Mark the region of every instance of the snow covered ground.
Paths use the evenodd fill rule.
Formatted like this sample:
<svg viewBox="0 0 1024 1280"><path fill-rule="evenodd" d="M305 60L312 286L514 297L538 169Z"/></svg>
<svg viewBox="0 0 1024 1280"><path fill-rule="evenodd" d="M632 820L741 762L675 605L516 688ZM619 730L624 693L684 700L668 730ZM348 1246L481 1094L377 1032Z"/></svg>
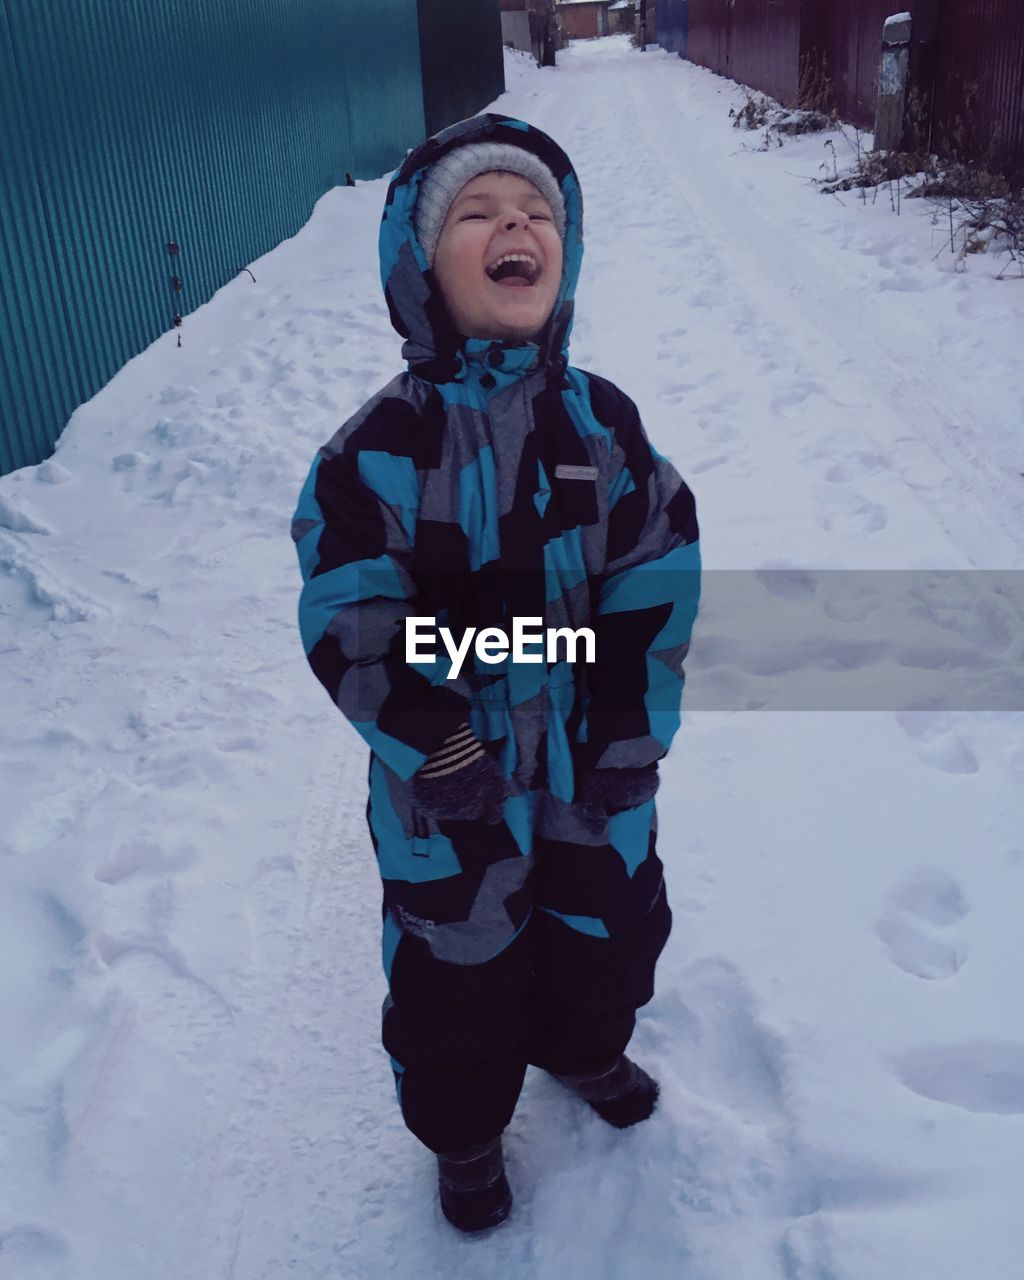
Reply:
<svg viewBox="0 0 1024 1280"><path fill-rule="evenodd" d="M756 646L730 650L730 632L759 628L759 608L716 614L713 571L690 665L692 706L664 772L660 828L677 923L633 1044L663 1083L663 1104L649 1124L614 1133L546 1078L532 1072L508 1138L515 1218L485 1241L457 1239L436 1210L431 1157L402 1128L379 1035L378 884L363 820L365 752L307 672L294 621L299 578L287 525L313 451L399 364L377 277L376 235L385 179L327 193L306 227L186 319L181 349L165 334L74 415L53 459L0 480L0 647L5 715L0 723L0 1277L4 1280L377 1280L383 1277L609 1280L637 1276L719 1280L1005 1280L1021 1275L1024 1167L1024 933L1024 761L1020 595L993 593L983 570L1024 570L1024 285L983 254L956 268L924 206L823 197L809 184L826 155L818 135L760 154L727 118L741 90L656 49L641 56L619 38L574 45L551 71L509 54L509 90L494 106L549 130L575 159L584 187L588 239L572 352L634 395L652 435L695 488L708 569L757 571L814 614L818 581L778 570L950 570L951 602L932 601L933 652L913 657L884 635L856 661L989 673L1002 693L983 711L736 711L725 706ZM870 576L849 622L873 612ZM792 667L766 643L764 675ZM829 671L829 653L809 650L800 660Z"/></svg>

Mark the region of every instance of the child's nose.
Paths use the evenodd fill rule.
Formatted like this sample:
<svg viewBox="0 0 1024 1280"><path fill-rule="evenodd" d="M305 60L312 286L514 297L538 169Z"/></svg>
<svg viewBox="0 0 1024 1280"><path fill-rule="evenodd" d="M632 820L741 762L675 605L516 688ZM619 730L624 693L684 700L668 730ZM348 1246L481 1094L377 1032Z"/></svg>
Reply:
<svg viewBox="0 0 1024 1280"><path fill-rule="evenodd" d="M506 218L506 230L513 230L521 221L524 226L528 225L528 216L524 213L519 214L509 214Z"/></svg>

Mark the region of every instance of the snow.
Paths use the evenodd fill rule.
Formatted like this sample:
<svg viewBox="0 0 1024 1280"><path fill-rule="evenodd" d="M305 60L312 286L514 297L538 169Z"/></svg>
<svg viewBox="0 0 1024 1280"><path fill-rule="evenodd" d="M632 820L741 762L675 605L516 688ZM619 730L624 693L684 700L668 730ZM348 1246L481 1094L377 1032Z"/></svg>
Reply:
<svg viewBox="0 0 1024 1280"><path fill-rule="evenodd" d="M1024 752L1019 691L1020 591L992 595L992 574L1024 568L1021 344L1024 288L992 253L955 262L923 204L822 197L810 184L826 158L822 134L759 153L727 118L743 91L675 57L616 38L573 45L550 70L508 53L508 92L494 105L547 129L576 160L586 197L587 245L573 359L621 383L697 493L710 593L690 657L690 708L663 775L660 840L676 922L634 1050L663 1083L663 1103L649 1124L616 1133L532 1071L506 1144L517 1203L510 1223L484 1241L456 1238L435 1207L431 1158L402 1128L379 1035L379 889L364 823L365 751L307 672L295 625L298 573L287 525L313 452L399 365L377 275L376 232L386 179L328 192L305 227L200 308L131 363L71 419L53 459L0 479L0 620L5 715L0 725L0 1028L0 1276L5 1280L245 1280L500 1276L505 1280L687 1276L688 1280L1004 1280L1020 1273L1024 1168L1024 934ZM980 663L1005 692L982 711L893 703L842 711L825 654L777 637L765 651L824 671L817 712L770 699L773 663L755 667L762 606L778 588L817 626L841 571L860 571L837 617L856 640L894 571L948 574L950 598L914 642L953 681ZM880 624L858 669L929 667ZM750 603L731 612L716 583L745 580ZM741 690L782 708L743 712Z"/></svg>

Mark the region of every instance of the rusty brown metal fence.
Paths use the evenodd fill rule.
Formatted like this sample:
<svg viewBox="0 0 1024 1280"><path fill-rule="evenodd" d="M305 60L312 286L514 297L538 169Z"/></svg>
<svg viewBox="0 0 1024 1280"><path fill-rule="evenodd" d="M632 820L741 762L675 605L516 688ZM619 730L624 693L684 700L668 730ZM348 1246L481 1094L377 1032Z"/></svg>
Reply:
<svg viewBox="0 0 1024 1280"><path fill-rule="evenodd" d="M1024 0L843 0L689 0L685 55L691 61L794 106L804 90L817 89L815 106L835 109L841 118L869 129L874 127L883 24L887 18L909 9L913 15L915 40L927 39L929 52L916 64L926 71L925 101L935 84L930 136L934 148L948 155L985 162L1019 182L1024 181ZM823 93L822 77L830 82L828 95Z"/></svg>
<svg viewBox="0 0 1024 1280"><path fill-rule="evenodd" d="M939 14L935 69L935 91L932 144L947 155L987 162L994 170L1001 170L1017 182L1024 182L1024 5L1021 0L945 0Z"/></svg>
<svg viewBox="0 0 1024 1280"><path fill-rule="evenodd" d="M787 104L794 105L799 81L800 0L734 0L732 19L731 75L743 84L755 85L764 92Z"/></svg>
<svg viewBox="0 0 1024 1280"><path fill-rule="evenodd" d="M831 80L833 104L843 118L868 126L873 123L882 29L885 18L906 8L910 0L690 0L687 58L791 105L797 104L803 68L816 69Z"/></svg>
<svg viewBox="0 0 1024 1280"><path fill-rule="evenodd" d="M883 24L886 18L909 9L909 0L804 0L801 36L801 55L818 59L818 65L831 82L833 105L842 118L870 128L874 123Z"/></svg>
<svg viewBox="0 0 1024 1280"><path fill-rule="evenodd" d="M689 0L686 54L688 59L767 94L789 105L795 105L800 84L802 11L811 4L822 0Z"/></svg>
<svg viewBox="0 0 1024 1280"><path fill-rule="evenodd" d="M688 15L687 59L720 75L732 76L730 50L732 8L728 0L689 0Z"/></svg>

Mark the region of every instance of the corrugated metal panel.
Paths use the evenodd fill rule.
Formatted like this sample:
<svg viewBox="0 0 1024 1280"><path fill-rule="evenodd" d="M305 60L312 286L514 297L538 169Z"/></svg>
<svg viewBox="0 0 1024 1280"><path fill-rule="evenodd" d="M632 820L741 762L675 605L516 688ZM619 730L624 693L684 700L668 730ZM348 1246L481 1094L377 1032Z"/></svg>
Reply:
<svg viewBox="0 0 1024 1280"><path fill-rule="evenodd" d="M730 63L732 76L738 81L790 105L795 104L799 79L800 43L800 19L799 0L735 0L732 19Z"/></svg>
<svg viewBox="0 0 1024 1280"><path fill-rule="evenodd" d="M909 0L813 0L803 0L803 16L801 36L801 53L805 56L822 58L825 72L832 82L834 104L841 117L869 128L874 125L882 31L885 19L908 8Z"/></svg>
<svg viewBox="0 0 1024 1280"><path fill-rule="evenodd" d="M72 410L95 392L132 356L170 327L174 313L193 310L255 258L298 230L321 194L346 175L374 177L398 163L405 150L425 136L416 0L188 0L0 0L0 271L0 471L46 457ZM181 247L175 259L166 250L172 239ZM171 289L173 274L183 282L179 295Z"/></svg>
<svg viewBox="0 0 1024 1280"><path fill-rule="evenodd" d="M841 117L871 129L874 125L882 32L885 19L908 8L912 0L690 0L685 54L690 60L789 103L796 103L802 70L809 62L831 80L832 100ZM935 145L985 159L1019 179L1024 175L1024 14L1021 0L945 0L940 9L936 80ZM673 39L667 25L670 0L658 1L659 42Z"/></svg>
<svg viewBox="0 0 1024 1280"><path fill-rule="evenodd" d="M662 49L676 53L683 57L687 57L688 7L688 0L657 0L655 17L657 42Z"/></svg>
<svg viewBox="0 0 1024 1280"><path fill-rule="evenodd" d="M799 78L800 54L800 0L689 0L689 10L686 55L690 60L786 103L795 103Z"/></svg>
<svg viewBox="0 0 1024 1280"><path fill-rule="evenodd" d="M757 90L762 90L765 75L764 62L764 47L766 8L766 0L731 0L731 9L729 31L729 57L730 75L739 82Z"/></svg>
<svg viewBox="0 0 1024 1280"><path fill-rule="evenodd" d="M688 13L687 58L691 61L724 76L731 76L730 40L732 8L729 0L689 0Z"/></svg>
<svg viewBox="0 0 1024 1280"><path fill-rule="evenodd" d="M940 11L936 63L934 144L946 152L962 151L971 158L985 159L1017 181L1024 181L1024 14L1020 0L946 0Z"/></svg>
<svg viewBox="0 0 1024 1280"><path fill-rule="evenodd" d="M63 282L53 255L50 229L40 216L41 198L31 139L36 124L21 94L14 74L0 74L0 323L0 471L4 472L46 455L52 442L54 423L62 422L85 395L85 385L71 356L71 337L63 295ZM13 67L14 47L6 8L0 4L0 65Z"/></svg>
<svg viewBox="0 0 1024 1280"><path fill-rule="evenodd" d="M502 46L501 13L497 0L447 0L443 5L431 0L420 0L419 23L425 121L427 133L432 134L452 123L472 115L501 95L505 90Z"/></svg>
<svg viewBox="0 0 1024 1280"><path fill-rule="evenodd" d="M417 11L415 0L324 0L333 30L338 33L344 79L347 85L355 177L373 178L396 166L408 148L425 138ZM273 0L288 15L295 0ZM452 73L459 78L469 69L455 65Z"/></svg>

